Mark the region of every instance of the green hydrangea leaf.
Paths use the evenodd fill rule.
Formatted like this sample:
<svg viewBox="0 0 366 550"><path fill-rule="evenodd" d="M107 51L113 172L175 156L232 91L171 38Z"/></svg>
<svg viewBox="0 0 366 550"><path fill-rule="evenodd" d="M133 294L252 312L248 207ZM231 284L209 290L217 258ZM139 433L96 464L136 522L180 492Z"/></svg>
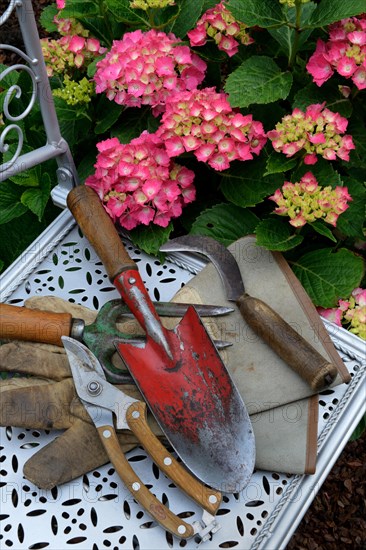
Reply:
<svg viewBox="0 0 366 550"><path fill-rule="evenodd" d="M31 210L37 217L40 222L42 220L45 208L50 197L51 186L51 182L49 174L43 174L41 184L38 188L34 188L28 189L24 191L21 197L21 202Z"/></svg>
<svg viewBox="0 0 366 550"><path fill-rule="evenodd" d="M150 109L129 108L124 111L117 124L111 129L111 136L118 138L121 143L128 143L133 139L139 137L144 130L146 130L150 133L154 133L157 129L159 125L158 119L152 115Z"/></svg>
<svg viewBox="0 0 366 550"><path fill-rule="evenodd" d="M59 122L61 134L72 149L77 143L79 147L81 142L89 137L89 132L91 127L91 123L87 108L88 107L79 105L73 106L68 105L63 99L55 97L54 101Z"/></svg>
<svg viewBox="0 0 366 550"><path fill-rule="evenodd" d="M357 238L364 239L363 229L364 225L366 209L366 190L364 184L352 178L344 177L343 180L343 185L347 187L350 194L353 200L349 204L348 209L340 215L337 221L337 229L342 232L343 235Z"/></svg>
<svg viewBox="0 0 366 550"><path fill-rule="evenodd" d="M278 66L271 58L264 56L253 56L246 60L234 71L228 76L225 86L225 90L229 95L229 100L232 107L247 107L252 104L265 104L274 102L280 99L285 99L289 94L292 86L293 78L291 72L282 72Z"/></svg>
<svg viewBox="0 0 366 550"><path fill-rule="evenodd" d="M186 0L178 4L178 14L169 28L164 29L165 32L172 32L178 37L183 38L189 30L193 28L198 20L202 12L204 3L203 0Z"/></svg>
<svg viewBox="0 0 366 550"><path fill-rule="evenodd" d="M330 227L320 220L318 220L312 223L308 223L308 225L312 227L314 231L328 238L334 242L337 242L337 240L333 234L331 229L330 228Z"/></svg>
<svg viewBox="0 0 366 550"><path fill-rule="evenodd" d="M349 118L351 115L353 110L351 101L348 99L343 97L336 87L327 83L320 87L313 83L309 83L309 84L297 92L292 103L292 108L298 108L304 111L311 104L321 103L326 102L326 107L334 112L338 112L342 116Z"/></svg>
<svg viewBox="0 0 366 550"><path fill-rule="evenodd" d="M285 23L286 19L283 13L281 5L278 1L248 0L229 0L226 4L227 9L230 11L237 20L242 22L249 26L258 26L264 28L275 26L279 26Z"/></svg>
<svg viewBox="0 0 366 550"><path fill-rule="evenodd" d="M89 17L98 14L98 8L96 3L91 1L85 0L73 0L69 3L66 3L66 7L62 11L62 18L71 18L82 19L85 17Z"/></svg>
<svg viewBox="0 0 366 550"><path fill-rule="evenodd" d="M13 185L8 181L0 183L0 225L5 224L23 215L27 211L27 207L20 202L21 190Z"/></svg>
<svg viewBox="0 0 366 550"><path fill-rule="evenodd" d="M159 248L168 240L173 228L173 224L169 222L169 225L165 228L150 223L148 226L141 225L130 231L129 234L131 239L136 246L148 254L159 256Z"/></svg>
<svg viewBox="0 0 366 550"><path fill-rule="evenodd" d="M117 21L121 21L127 23L137 24L142 25L142 28L148 24L145 11L139 10L135 10L130 7L130 0L105 0L105 3L109 10L116 19Z"/></svg>
<svg viewBox="0 0 366 550"><path fill-rule="evenodd" d="M17 217L15 222L11 221L0 226L0 256L6 267L19 257L30 244L46 229L48 222L43 221L39 223L32 212L22 205L23 211L23 215Z"/></svg>
<svg viewBox="0 0 366 550"><path fill-rule="evenodd" d="M38 187L41 178L42 170L40 164L34 167L14 175L9 176L9 180L16 184L16 185L28 187ZM17 147L18 143L11 143L7 151L3 155L3 162L9 162L13 157L16 152ZM29 152L33 149L25 143L22 148L22 155Z"/></svg>
<svg viewBox="0 0 366 550"><path fill-rule="evenodd" d="M274 193L275 190L283 185L284 179L282 174L263 175L266 170L266 165L264 159L257 159L252 161L238 164L228 172L223 174L221 186L221 190L227 200L240 207L250 207L262 202L265 198Z"/></svg>
<svg viewBox="0 0 366 550"><path fill-rule="evenodd" d="M323 187L331 186L333 189L337 186L343 186L343 183L340 174L335 170L330 162L318 157L318 160L316 164L309 166L303 164L297 169L293 172L291 176L291 180L293 183L298 182L305 173L310 172L314 175L317 180L319 185Z"/></svg>
<svg viewBox="0 0 366 550"><path fill-rule="evenodd" d="M57 26L54 21L55 16L57 15L59 10L57 8L55 4L47 6L43 9L43 10L40 17L40 22L42 26L47 32L52 33L57 31Z"/></svg>
<svg viewBox="0 0 366 550"><path fill-rule="evenodd" d="M269 250L283 252L294 248L303 242L303 236L293 233L288 221L284 222L276 218L268 218L263 220L257 225L255 230L257 238L257 244Z"/></svg>
<svg viewBox="0 0 366 550"><path fill-rule="evenodd" d="M334 22L350 17L358 15L365 12L365 0L321 0L316 9L313 13L310 19L309 26L314 28L329 25Z"/></svg>
<svg viewBox="0 0 366 550"><path fill-rule="evenodd" d="M351 135L356 149L351 151L349 165L366 170L366 133L365 131L366 117L362 117L360 113L357 113L356 116L353 116L349 124L347 129L347 133Z"/></svg>
<svg viewBox="0 0 366 550"><path fill-rule="evenodd" d="M292 26L284 25L278 28L272 29L268 29L268 31L271 35L280 45L283 51L289 59L291 58L295 44L298 50L305 44L313 30L314 29L302 30L302 31L298 38L298 42L296 44L295 35L296 32L294 26L296 23L297 14L296 9L289 9L287 12L287 17ZM316 8L316 4L312 2L307 3L302 5L300 24L301 29L307 24L313 12Z"/></svg>
<svg viewBox="0 0 366 550"><path fill-rule="evenodd" d="M292 158L286 158L285 155L273 152L268 158L266 162L266 171L263 176L279 173L283 173L294 168L297 164L297 160Z"/></svg>
<svg viewBox="0 0 366 550"><path fill-rule="evenodd" d="M100 101L98 105L97 112L97 119L95 129L95 134L103 134L113 126L117 121L123 112L123 108L118 104L103 97Z"/></svg>
<svg viewBox="0 0 366 550"><path fill-rule="evenodd" d="M10 177L9 179L14 183L20 186L34 187L38 187L39 185L41 174L41 170L39 166L32 168L20 173Z"/></svg>
<svg viewBox="0 0 366 550"><path fill-rule="evenodd" d="M87 152L83 156L80 162L77 166L77 172L81 182L85 182L85 179L89 176L95 173L95 168L96 160L98 152L97 148L93 146L93 147L89 148Z"/></svg>
<svg viewBox="0 0 366 550"><path fill-rule="evenodd" d="M347 298L355 288L360 285L364 272L364 265L361 257L344 248L336 252L331 248L323 248L308 253L302 256L296 261L291 263L291 267L309 295L315 305L326 308L335 307L340 298Z"/></svg>
<svg viewBox="0 0 366 550"><path fill-rule="evenodd" d="M203 211L192 225L190 233L209 236L217 240L226 246L243 236L254 233L254 230L259 220L257 216L249 210L238 207L232 204L221 203Z"/></svg>
<svg viewBox="0 0 366 550"><path fill-rule="evenodd" d="M10 67L0 63L0 74L4 72L5 70L9 71L7 75L2 77L1 82L1 88L5 90L14 85L17 83L20 77L20 73L19 72L14 70L10 70Z"/></svg>

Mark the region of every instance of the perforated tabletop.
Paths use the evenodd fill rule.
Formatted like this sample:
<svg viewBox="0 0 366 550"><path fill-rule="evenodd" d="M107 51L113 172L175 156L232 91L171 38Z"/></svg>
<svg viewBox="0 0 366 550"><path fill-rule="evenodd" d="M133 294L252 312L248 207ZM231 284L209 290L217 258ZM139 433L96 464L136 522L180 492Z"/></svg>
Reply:
<svg viewBox="0 0 366 550"><path fill-rule="evenodd" d="M161 550L175 548L194 548L198 545L193 539L183 542L173 537L153 522L133 499L110 464L91 472L72 482L48 491L38 489L22 476L22 466L31 455L54 438L58 433L7 427L0 430L1 456L1 520L0 548L65 550L71 548L100 550L105 549ZM247 487L239 494L225 495L218 514L221 529L208 541L201 545L202 549L235 548L246 550L284 548L366 409L365 396L365 350L363 342L344 330L326 323L329 333L352 376L352 381L320 394L317 471L315 475L290 475L266 471L256 471ZM64 210L56 220L1 277L1 300L21 306L27 297L35 295L53 295L82 304L93 309L99 309L106 301L120 296L110 283L101 262L76 226L69 212ZM151 296L156 300L169 300L204 264L190 256L179 255L162 264L155 258L148 256L126 242L129 252L136 261ZM156 495L176 513L190 522L200 519L200 509L174 486L154 465L143 449L139 447L127 454L134 469Z"/></svg>

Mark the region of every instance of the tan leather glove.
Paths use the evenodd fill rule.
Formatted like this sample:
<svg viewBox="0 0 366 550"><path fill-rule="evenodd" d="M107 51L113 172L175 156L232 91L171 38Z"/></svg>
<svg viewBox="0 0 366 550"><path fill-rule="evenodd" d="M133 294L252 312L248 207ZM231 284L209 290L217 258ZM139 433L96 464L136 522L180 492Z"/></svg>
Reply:
<svg viewBox="0 0 366 550"><path fill-rule="evenodd" d="M23 472L26 478L41 488L48 489L71 480L110 461L105 452L93 423L76 394L69 364L63 348L45 344L36 344L16 341L0 345L0 371L20 375L11 378L0 380L0 425L36 429L56 430L66 430L51 442L33 455L25 464ZM95 313L81 306L75 306L57 298L53 299L47 298L32 298L25 306L52 311L68 311L75 317L82 318L87 322L93 322ZM124 431L118 434L122 450L126 452L137 446L139 442L131 432ZM138 399L142 398L136 387L124 385L122 390ZM158 427L149 419L150 425L155 433L160 434Z"/></svg>

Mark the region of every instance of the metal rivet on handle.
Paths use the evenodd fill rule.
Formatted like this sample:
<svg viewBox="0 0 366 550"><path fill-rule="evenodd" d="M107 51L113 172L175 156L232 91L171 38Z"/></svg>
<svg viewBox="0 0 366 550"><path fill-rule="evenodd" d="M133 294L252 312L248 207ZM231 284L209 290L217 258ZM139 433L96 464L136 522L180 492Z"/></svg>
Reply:
<svg viewBox="0 0 366 550"><path fill-rule="evenodd" d="M131 285L136 283L136 279L134 277L130 277L128 280L129 284L131 284Z"/></svg>
<svg viewBox="0 0 366 550"><path fill-rule="evenodd" d="M210 495L208 500L210 500L208 501L212 504L215 504L217 501L217 497L214 495Z"/></svg>
<svg viewBox="0 0 366 550"><path fill-rule="evenodd" d="M179 534L184 534L186 530L186 527L184 525L180 525L177 530Z"/></svg>
<svg viewBox="0 0 366 550"><path fill-rule="evenodd" d="M92 381L88 384L87 389L89 394L94 396L100 394L102 390L102 387L100 383L96 381Z"/></svg>
<svg viewBox="0 0 366 550"><path fill-rule="evenodd" d="M140 415L139 411L136 410L132 412L132 416L135 420L136 419L140 417Z"/></svg>
<svg viewBox="0 0 366 550"><path fill-rule="evenodd" d="M140 483L136 482L135 481L132 485L132 489L135 491L138 491L140 488Z"/></svg>
<svg viewBox="0 0 366 550"><path fill-rule="evenodd" d="M172 459L169 457L165 457L164 459L164 463L167 467L168 466L172 464Z"/></svg>

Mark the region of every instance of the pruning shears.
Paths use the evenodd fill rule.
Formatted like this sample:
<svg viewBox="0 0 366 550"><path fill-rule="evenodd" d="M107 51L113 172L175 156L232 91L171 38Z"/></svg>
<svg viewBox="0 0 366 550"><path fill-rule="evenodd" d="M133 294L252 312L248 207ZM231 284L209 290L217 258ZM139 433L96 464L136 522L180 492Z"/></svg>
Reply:
<svg viewBox="0 0 366 550"><path fill-rule="evenodd" d="M102 365L85 345L67 336L62 336L62 342L67 354L77 393L93 422L108 456L118 474L137 502L161 525L167 530L178 537L185 539L195 536L204 542L221 527L214 516L221 503L221 493L206 486L193 476L170 454L151 430L147 421L147 408L144 402L129 396L120 389L107 381ZM131 430L157 465L174 483L203 508L202 520L189 524L177 516L156 498L136 474L120 447L116 430L123 429ZM114 416L116 420L116 428L114 426Z"/></svg>

